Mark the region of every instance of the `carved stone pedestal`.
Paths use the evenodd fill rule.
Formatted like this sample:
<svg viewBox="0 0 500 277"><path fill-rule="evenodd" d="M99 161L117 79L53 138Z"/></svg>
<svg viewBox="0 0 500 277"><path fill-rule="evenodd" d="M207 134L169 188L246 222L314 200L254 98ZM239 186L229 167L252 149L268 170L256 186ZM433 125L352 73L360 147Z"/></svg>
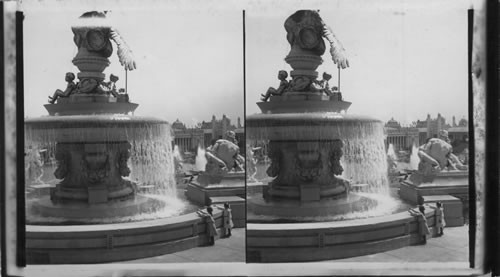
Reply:
<svg viewBox="0 0 500 277"><path fill-rule="evenodd" d="M189 200L201 205L210 205L211 201L210 200L211 197L238 197L245 198L245 172L231 172L219 178L206 173L200 174L196 180L188 184L186 191L186 195ZM212 181L217 179L217 182L210 183L209 181Z"/></svg>
<svg viewBox="0 0 500 277"><path fill-rule="evenodd" d="M51 199L53 202L76 201L84 201L90 204L103 203L113 200L121 200L134 197L136 184L128 180L121 178L130 175L130 170L126 164L130 155L130 143L126 142L107 142L105 143L58 143L56 147L56 158L58 166L54 174L58 179L63 179L51 192Z"/></svg>
<svg viewBox="0 0 500 277"><path fill-rule="evenodd" d="M343 170L340 164L340 159L342 155L342 148L343 144L341 140L311 141L271 141L269 144L269 157L271 160L271 164L267 171L268 175L275 178L270 184L265 193L265 199L280 198L293 199L301 201L317 201L328 198L336 198L347 194L349 187L348 181L336 176L341 174Z"/></svg>

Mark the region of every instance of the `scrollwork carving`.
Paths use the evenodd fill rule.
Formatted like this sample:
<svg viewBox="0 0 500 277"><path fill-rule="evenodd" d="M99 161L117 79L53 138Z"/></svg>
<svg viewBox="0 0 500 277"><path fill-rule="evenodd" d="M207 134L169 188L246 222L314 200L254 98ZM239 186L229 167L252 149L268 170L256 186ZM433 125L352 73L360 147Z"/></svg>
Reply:
<svg viewBox="0 0 500 277"><path fill-rule="evenodd" d="M91 184L98 184L103 182L109 176L110 170L109 155L102 153L97 154L88 154L84 156L81 162L82 173L87 179Z"/></svg>
<svg viewBox="0 0 500 277"><path fill-rule="evenodd" d="M277 177L279 174L280 170L280 166L282 155L281 151L279 147L276 142L271 142L269 143L268 150L268 156L271 160L271 164L270 165L266 171L267 175L271 177Z"/></svg>
<svg viewBox="0 0 500 277"><path fill-rule="evenodd" d="M54 176L58 179L64 179L68 174L69 170L70 158L70 154L67 148L60 145L58 145L56 149L55 158L56 159L57 167L54 173Z"/></svg>
<svg viewBox="0 0 500 277"><path fill-rule="evenodd" d="M321 158L321 154L317 150L313 153L308 153L307 156L309 157L313 156L314 160L306 159L302 156L299 151L295 156L295 168L296 176L303 181L310 182L314 181L320 177L322 168L323 168L323 164Z"/></svg>
<svg viewBox="0 0 500 277"><path fill-rule="evenodd" d="M330 152L329 157L329 166L331 174L335 176L336 175L341 175L343 171L343 168L340 162L340 158L341 158L343 154L343 149L342 151L343 144L341 140L335 142Z"/></svg>
<svg viewBox="0 0 500 277"><path fill-rule="evenodd" d="M127 147L123 148L120 149L118 161L118 166L119 172L121 176L126 177L130 175L131 171L129 167L128 166L128 159L129 159L131 155L130 152L130 148L131 148L130 144L127 144Z"/></svg>

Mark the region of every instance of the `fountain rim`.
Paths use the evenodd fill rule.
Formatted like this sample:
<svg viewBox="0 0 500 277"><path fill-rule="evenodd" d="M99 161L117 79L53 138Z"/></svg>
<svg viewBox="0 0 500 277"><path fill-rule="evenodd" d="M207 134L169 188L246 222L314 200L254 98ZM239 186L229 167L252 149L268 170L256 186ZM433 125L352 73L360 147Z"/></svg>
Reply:
<svg viewBox="0 0 500 277"><path fill-rule="evenodd" d="M353 114L346 114L335 112L299 112L295 113L259 113L246 116L246 120L254 121L265 120L285 120L308 121L312 120L323 121L330 121L353 122L359 121L370 122L378 122L382 123L382 120L369 116L365 115Z"/></svg>
<svg viewBox="0 0 500 277"><path fill-rule="evenodd" d="M45 116L33 118L28 118L24 119L24 123L26 126L40 124L76 124L80 123L83 124L87 123L87 124L95 126L101 124L113 124L118 125L141 124L145 123L150 124L166 124L171 125L168 121L161 119L153 117L140 116L119 114L96 114L94 115L72 115L50 116Z"/></svg>
<svg viewBox="0 0 500 277"><path fill-rule="evenodd" d="M246 127L249 129L255 129L265 127L276 127L299 126L317 126L322 127L326 124L331 125L349 124L349 123L353 124L374 123L383 124L383 121L370 116L351 114L343 114L332 112L311 112L309 113L290 113L268 114L254 114L246 117Z"/></svg>
<svg viewBox="0 0 500 277"><path fill-rule="evenodd" d="M337 230L344 228L363 227L379 224L390 224L396 221L405 220L412 220L414 217L406 211L395 213L394 214L365 218L345 220L335 221L313 222L285 223L247 223L247 229L254 231L273 231L284 230L288 231L301 230L306 230L329 229L335 228ZM434 212L434 210L427 206L426 216L431 216Z"/></svg>
<svg viewBox="0 0 500 277"><path fill-rule="evenodd" d="M196 212L191 212L189 213L165 218L151 219L141 221L109 223L103 224L90 224L68 225L58 225L26 224L26 232L44 232L49 233L74 232L78 233L83 232L87 233L92 232L112 231L121 230L134 230L146 228L146 229L168 225L182 224L186 222L200 219Z"/></svg>

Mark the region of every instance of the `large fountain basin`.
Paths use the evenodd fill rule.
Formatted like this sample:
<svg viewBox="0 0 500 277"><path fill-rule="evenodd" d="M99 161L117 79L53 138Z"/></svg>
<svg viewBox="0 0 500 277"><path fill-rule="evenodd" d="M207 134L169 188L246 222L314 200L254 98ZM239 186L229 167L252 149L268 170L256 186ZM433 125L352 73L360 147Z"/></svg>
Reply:
<svg viewBox="0 0 500 277"><path fill-rule="evenodd" d="M184 215L162 219L137 222L112 224L90 225L55 226L26 225L26 246L27 262L31 264L63 264L111 262L156 256L184 250L191 248L208 244L207 227L206 220L195 213L190 213ZM222 206L215 206L213 215L217 228L222 228Z"/></svg>
<svg viewBox="0 0 500 277"><path fill-rule="evenodd" d="M68 142L80 142L84 143L118 141L128 141L133 140L137 141L151 139L147 136L156 137L161 134L164 128L168 127L168 123L163 120L151 117L145 117L116 114L103 114L99 115L78 115L54 116L25 119L26 136L43 142L48 141L55 141L59 143Z"/></svg>
<svg viewBox="0 0 500 277"><path fill-rule="evenodd" d="M334 172L333 160L340 160L343 171L337 170L335 175L350 179L352 184L369 184L370 189L385 189L387 182L385 148L383 141L383 123L379 120L366 116L354 115L331 112L311 112L304 113L258 114L252 115L247 118L247 141L262 141L269 144L273 151L270 155L272 163L279 163L279 173L273 186L293 186L298 189L302 185L314 184L321 187L333 183L332 189L341 185L342 181L335 180L330 173ZM314 182L301 180L301 174L309 174L306 170L315 170L320 169L318 176ZM315 154L319 158L304 156L311 153ZM310 199L301 195L301 199ZM301 164L297 165L299 159ZM272 197L276 196L273 192Z"/></svg>
<svg viewBox="0 0 500 277"><path fill-rule="evenodd" d="M261 224L247 223L247 262L293 262L314 261L346 258L383 252L419 243L421 238L418 232L418 220L407 212L402 212L385 216L355 220L311 223ZM427 223L431 229L431 234L435 236L435 217L433 208L427 205L426 212Z"/></svg>
<svg viewBox="0 0 500 277"><path fill-rule="evenodd" d="M267 114L256 114L248 116L246 122L248 135L250 139L285 140L301 140L306 141L310 140L315 141L322 140L339 139L346 140L363 138L367 135L381 131L382 121L366 116L355 115L330 112L309 112L307 113L289 113Z"/></svg>
<svg viewBox="0 0 500 277"><path fill-rule="evenodd" d="M166 205L165 201L146 196L137 194L132 199L112 201L104 203L94 204L90 205L85 202L74 202L62 204L52 202L49 195L42 196L32 202L29 206L30 210L28 212L32 214L38 214L44 217L66 218L68 221L75 220L84 220L89 218L96 219L103 219L117 217L122 217L138 215L142 213L152 213L163 209Z"/></svg>
<svg viewBox="0 0 500 277"><path fill-rule="evenodd" d="M370 198L368 194L362 195L352 193L347 197L342 197L338 199L324 199L320 201L300 202L286 199L282 199L270 201L266 201L261 197L252 196L247 198L248 206L249 211L257 215L270 216L275 218L290 219L296 219L298 218L304 220L311 217L314 222L314 218L323 217L332 217L357 212L362 212L375 207L379 204L377 200L373 198ZM249 216L249 221L253 221Z"/></svg>

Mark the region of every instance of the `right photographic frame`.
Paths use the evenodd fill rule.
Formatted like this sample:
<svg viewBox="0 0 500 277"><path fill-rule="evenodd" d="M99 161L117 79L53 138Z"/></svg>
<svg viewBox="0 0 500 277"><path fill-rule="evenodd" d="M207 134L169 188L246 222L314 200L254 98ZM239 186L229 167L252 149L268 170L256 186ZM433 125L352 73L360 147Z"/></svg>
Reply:
<svg viewBox="0 0 500 277"><path fill-rule="evenodd" d="M247 263L315 262L348 263L385 263L399 266L413 264L423 269L423 264L432 263L433 267L453 264L457 270L476 268L483 263L484 215L484 198L476 196L483 194L484 134L475 134L485 127L485 115L477 112L483 110L484 78L476 71L485 66L481 28L484 12L476 12L465 2L440 2L433 5L429 2L357 1L350 3L340 1L302 9L284 5L256 6L245 10L247 208Z"/></svg>

